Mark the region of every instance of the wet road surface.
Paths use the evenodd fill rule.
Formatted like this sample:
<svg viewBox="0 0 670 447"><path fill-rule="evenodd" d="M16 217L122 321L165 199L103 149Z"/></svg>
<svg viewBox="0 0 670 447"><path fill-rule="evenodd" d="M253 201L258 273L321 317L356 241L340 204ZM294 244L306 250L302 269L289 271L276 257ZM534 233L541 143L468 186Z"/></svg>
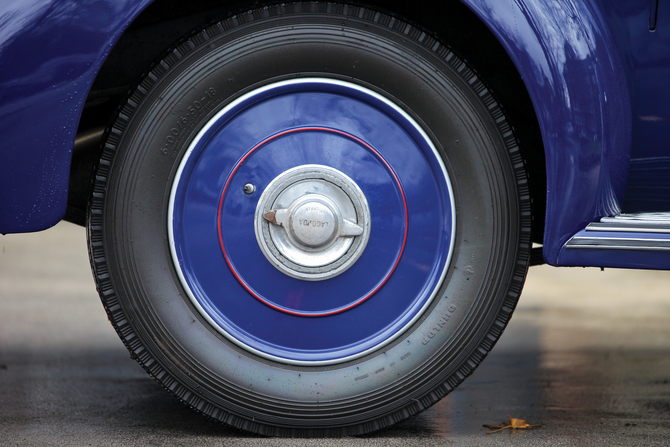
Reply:
<svg viewBox="0 0 670 447"><path fill-rule="evenodd" d="M98 299L88 265L84 229L64 222L55 228L38 234L0 236L0 445L62 445L299 446L564 445L568 446L609 445L670 446L670 272L584 269L556 269L548 266L532 267L517 311L499 343L475 373L445 399L421 414L390 429L358 438L309 440L259 438L209 421L187 408L154 383L130 357L108 322ZM499 424L510 415L542 427L489 434L482 424Z"/></svg>

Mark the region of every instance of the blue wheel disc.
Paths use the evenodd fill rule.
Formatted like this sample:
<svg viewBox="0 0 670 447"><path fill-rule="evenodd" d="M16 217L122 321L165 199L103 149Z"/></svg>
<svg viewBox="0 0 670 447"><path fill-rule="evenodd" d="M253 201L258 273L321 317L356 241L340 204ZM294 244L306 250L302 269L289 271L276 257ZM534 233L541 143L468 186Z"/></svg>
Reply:
<svg viewBox="0 0 670 447"><path fill-rule="evenodd" d="M193 141L182 160L172 188L168 222L172 258L184 290L204 319L229 340L256 354L280 362L294 364L334 364L360 357L393 341L412 325L430 304L444 280L453 245L455 218L453 196L447 172L435 147L416 122L388 99L355 84L327 79L313 78L275 83L253 91L232 102L212 118ZM359 187L369 204L370 232L364 251L348 269L334 277L318 281L299 279L282 272L265 257L253 228L258 203L270 182L287 171L305 165L323 165L345 174ZM248 184L255 186L255 192L244 191Z"/></svg>

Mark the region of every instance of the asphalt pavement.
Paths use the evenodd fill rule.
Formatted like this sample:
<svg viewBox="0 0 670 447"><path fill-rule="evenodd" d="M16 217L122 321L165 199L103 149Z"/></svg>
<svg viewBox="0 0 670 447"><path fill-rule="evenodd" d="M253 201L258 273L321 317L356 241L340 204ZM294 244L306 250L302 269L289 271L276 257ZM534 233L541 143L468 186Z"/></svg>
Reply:
<svg viewBox="0 0 670 447"><path fill-rule="evenodd" d="M180 403L149 378L129 356L110 325L97 296L88 263L84 228L62 222L53 229L33 234L0 236L0 445L5 446L154 446L442 446L446 445L611 446L670 446L670 272L540 267L531 268L520 303L507 330L488 358L465 383L429 410L390 429L357 438L310 440L261 438L209 421ZM482 424L499 424L511 416L541 427L488 434Z"/></svg>

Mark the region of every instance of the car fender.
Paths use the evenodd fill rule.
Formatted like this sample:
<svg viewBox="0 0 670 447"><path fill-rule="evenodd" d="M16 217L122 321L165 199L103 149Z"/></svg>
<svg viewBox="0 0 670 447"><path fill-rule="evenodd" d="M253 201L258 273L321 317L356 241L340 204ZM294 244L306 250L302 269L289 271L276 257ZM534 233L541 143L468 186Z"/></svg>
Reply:
<svg viewBox="0 0 670 447"><path fill-rule="evenodd" d="M488 26L504 47L524 81L534 106L543 137L547 172L547 199L543 253L548 264L557 265L560 251L566 242L589 223L604 217L618 214L624 197L630 157L632 124L630 99L624 70L613 38L598 4L590 0L557 0L550 2L539 0L461 0Z"/></svg>
<svg viewBox="0 0 670 447"><path fill-rule="evenodd" d="M61 220L66 210L71 157L76 132L83 106L94 78L111 49L126 28L152 0L92 0L86 1L60 0L26 0L0 2L0 133L2 137L0 159L0 233L30 232L46 229Z"/></svg>

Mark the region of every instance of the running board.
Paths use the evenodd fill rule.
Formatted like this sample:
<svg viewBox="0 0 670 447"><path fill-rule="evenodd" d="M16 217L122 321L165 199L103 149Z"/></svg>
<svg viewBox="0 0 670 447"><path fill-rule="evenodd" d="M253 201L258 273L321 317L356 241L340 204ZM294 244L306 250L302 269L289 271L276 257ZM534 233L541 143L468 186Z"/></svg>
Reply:
<svg viewBox="0 0 670 447"><path fill-rule="evenodd" d="M558 265L576 265L608 267L670 269L670 212L658 213L624 214L614 217L603 218L598 222L591 223L583 230L574 235L565 245L559 256Z"/></svg>

